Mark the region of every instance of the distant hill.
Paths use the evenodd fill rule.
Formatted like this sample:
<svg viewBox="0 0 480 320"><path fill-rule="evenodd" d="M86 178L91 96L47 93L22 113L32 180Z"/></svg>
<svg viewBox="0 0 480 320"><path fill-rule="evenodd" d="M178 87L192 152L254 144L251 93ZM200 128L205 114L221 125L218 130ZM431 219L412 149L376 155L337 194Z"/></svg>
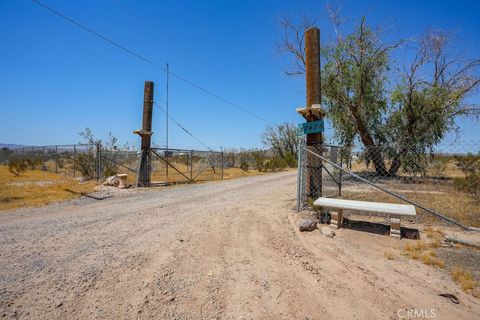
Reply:
<svg viewBox="0 0 480 320"><path fill-rule="evenodd" d="M14 144L10 144L0 143L0 149L4 148L13 149L26 147L30 147L29 146L25 145Z"/></svg>

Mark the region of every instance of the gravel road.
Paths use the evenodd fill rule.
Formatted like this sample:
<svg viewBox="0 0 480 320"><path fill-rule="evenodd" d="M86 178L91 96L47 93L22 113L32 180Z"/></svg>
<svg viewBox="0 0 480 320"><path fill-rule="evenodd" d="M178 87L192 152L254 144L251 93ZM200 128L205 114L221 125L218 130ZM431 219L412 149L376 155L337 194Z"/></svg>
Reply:
<svg viewBox="0 0 480 320"><path fill-rule="evenodd" d="M162 189L138 191L126 190L112 193L100 192L94 197L32 209L0 213L0 317L8 318L61 319L147 318L168 319L401 319L412 309L435 311L436 319L480 319L480 301L461 291L445 272L399 256L393 260L384 259L384 252L386 248L400 249L408 240L396 240L380 235L346 229L340 229L332 240L317 231L299 234L296 225L300 215L294 211L295 199L295 172L283 172L268 175ZM462 303L455 305L438 293L455 293Z"/></svg>

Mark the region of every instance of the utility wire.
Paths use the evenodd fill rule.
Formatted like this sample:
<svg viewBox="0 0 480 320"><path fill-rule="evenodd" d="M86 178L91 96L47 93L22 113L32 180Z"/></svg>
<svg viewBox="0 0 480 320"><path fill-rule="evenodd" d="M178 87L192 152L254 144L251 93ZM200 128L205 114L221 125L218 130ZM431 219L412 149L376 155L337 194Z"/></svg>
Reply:
<svg viewBox="0 0 480 320"><path fill-rule="evenodd" d="M166 68L147 58L124 46L116 42L88 27L74 20L60 12L48 6L37 0L31 0L35 3L54 14L60 17L82 29L107 42L116 47L141 60L151 65L156 67L165 72L167 72ZM170 75L199 90L210 96L211 96L238 110L255 118L269 125L273 125L273 123L258 115L246 109L241 106L230 101L224 98L217 94L212 92L193 82L178 74L173 72L169 72Z"/></svg>
<svg viewBox="0 0 480 320"><path fill-rule="evenodd" d="M199 139L183 126L178 122L169 114L157 103L154 101L153 103L159 108L161 112L162 112L173 122L180 128L194 139L203 146L207 148L209 151L213 152L213 150L207 145Z"/></svg>
<svg viewBox="0 0 480 320"><path fill-rule="evenodd" d="M205 30L211 35L210 38L214 40L217 44L225 50L241 64L245 66L254 74L265 84L276 94L281 101L287 100L291 101L291 99L286 97L281 90L277 90L271 85L270 81L266 80L257 70L254 66L245 62L236 52L234 49L228 46L217 38L210 28L204 23L195 17L185 5L180 1L173 1L182 8L180 11L185 17L189 16L191 21L193 21Z"/></svg>
<svg viewBox="0 0 480 320"><path fill-rule="evenodd" d="M176 44L180 48L186 52L191 56L199 60L206 65L223 77L227 80L231 82L241 89L249 93L256 98L262 101L271 108L282 112L283 110L278 107L262 97L249 88L244 86L244 85L227 74L210 62L194 52L179 41L171 37L167 34L158 29L155 31L166 39ZM150 21L141 17L136 11L132 9L122 0L112 0L127 11L130 15L134 16L138 20L144 22L145 20ZM269 82L264 79L262 79L263 82L268 84Z"/></svg>

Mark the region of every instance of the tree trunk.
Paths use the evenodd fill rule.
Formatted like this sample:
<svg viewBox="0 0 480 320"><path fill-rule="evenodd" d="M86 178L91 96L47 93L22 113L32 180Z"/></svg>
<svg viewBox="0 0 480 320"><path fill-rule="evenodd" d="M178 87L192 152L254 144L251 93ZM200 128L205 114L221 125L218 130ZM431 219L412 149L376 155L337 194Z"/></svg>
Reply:
<svg viewBox="0 0 480 320"><path fill-rule="evenodd" d="M355 120L360 137L363 144L367 150L367 157L373 162L375 169L377 175L383 176L387 176L388 174L384 161L383 154L376 145L373 139L367 130L362 120L356 111L356 108L350 104L349 108Z"/></svg>
<svg viewBox="0 0 480 320"><path fill-rule="evenodd" d="M389 170L388 173L391 176L396 176L401 165L401 156L403 155L404 151L405 150L403 150L396 154L393 160Z"/></svg>

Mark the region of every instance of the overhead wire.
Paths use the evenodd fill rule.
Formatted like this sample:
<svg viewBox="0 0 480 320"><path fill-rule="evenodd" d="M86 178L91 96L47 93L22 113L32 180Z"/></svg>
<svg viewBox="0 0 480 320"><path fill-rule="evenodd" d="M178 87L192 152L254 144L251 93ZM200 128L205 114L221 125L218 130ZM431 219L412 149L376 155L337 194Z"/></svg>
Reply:
<svg viewBox="0 0 480 320"><path fill-rule="evenodd" d="M251 89L245 86L241 83L230 76L204 58L194 52L186 46L176 39L171 37L166 33L159 29L155 29L155 33L160 35L172 42L177 46L186 52L191 56L199 60L206 65L219 74L227 80L234 84L241 89L247 92L257 99L262 101L271 108L277 111L284 111L278 107L265 99L261 96L256 93ZM131 8L122 0L113 0L113 1L138 20L143 22L147 19L143 19L136 11ZM263 79L264 83L269 83Z"/></svg>
<svg viewBox="0 0 480 320"><path fill-rule="evenodd" d="M245 66L259 79L271 89L280 100L291 100L283 94L281 90L278 90L272 86L270 82L263 77L257 70L255 67L250 64L245 62L236 52L236 51L221 41L216 37L208 26L192 14L184 4L180 1L173 1L182 8L180 11L184 16L190 16L190 21L194 22L205 30L212 36L209 37L216 42L218 46L223 48L226 51L233 57L241 64Z"/></svg>
<svg viewBox="0 0 480 320"><path fill-rule="evenodd" d="M76 21L62 13L52 8L37 0L32 0L33 2L54 14L60 17L74 25L82 29L107 42L116 47L141 60L149 64L158 68L166 73L168 71L163 66L116 42L96 31ZM273 125L273 123L235 103L232 102L215 93L208 90L201 86L174 72L169 72L169 74L187 84L224 103L269 125Z"/></svg>
<svg viewBox="0 0 480 320"><path fill-rule="evenodd" d="M173 122L181 129L199 143L210 151L214 152L213 151L210 147L198 138L192 133L182 125L176 120L160 106L157 102L153 101L153 103L157 106L159 110L163 113Z"/></svg>

